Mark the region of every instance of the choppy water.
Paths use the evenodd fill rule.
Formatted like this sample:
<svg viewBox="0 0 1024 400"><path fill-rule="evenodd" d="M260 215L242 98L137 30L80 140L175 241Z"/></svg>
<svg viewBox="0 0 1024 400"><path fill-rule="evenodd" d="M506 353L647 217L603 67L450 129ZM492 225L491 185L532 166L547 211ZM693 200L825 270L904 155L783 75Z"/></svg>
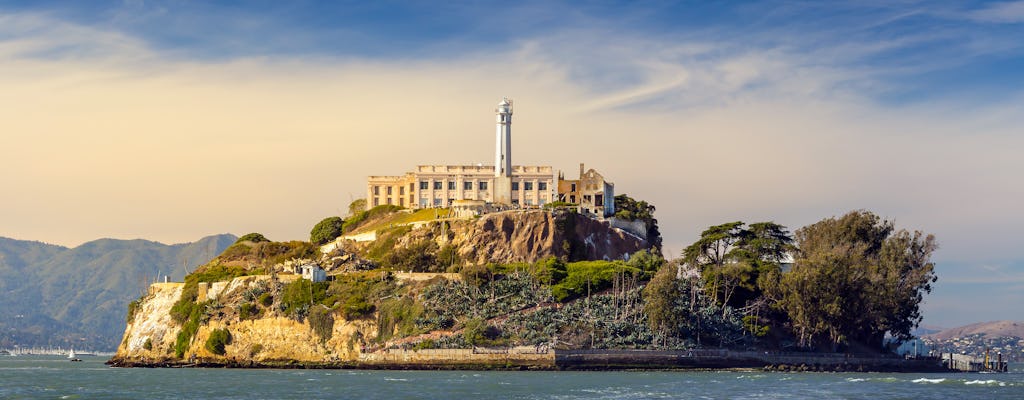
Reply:
<svg viewBox="0 0 1024 400"><path fill-rule="evenodd" d="M103 357L85 357L84 362L74 363L58 357L35 356L0 357L0 398L7 399L168 399L191 398L216 399L315 399L323 398L394 399L424 398L449 400L466 398L529 399L570 399L727 398L752 399L1024 399L1024 364L1011 365L1011 374L773 373L761 372L490 372L450 371L280 370L202 369L122 369L105 367Z"/></svg>

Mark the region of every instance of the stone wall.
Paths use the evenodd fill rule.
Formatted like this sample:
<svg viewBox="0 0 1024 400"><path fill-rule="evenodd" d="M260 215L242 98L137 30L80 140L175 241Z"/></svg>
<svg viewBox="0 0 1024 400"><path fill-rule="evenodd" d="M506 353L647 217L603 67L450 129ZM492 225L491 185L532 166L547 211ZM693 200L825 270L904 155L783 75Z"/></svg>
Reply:
<svg viewBox="0 0 1024 400"><path fill-rule="evenodd" d="M539 351L536 347L522 347L493 349L487 348L461 349L439 349L405 350L393 349L370 353L360 353L359 362L367 365L390 366L456 366L461 365L483 367L504 367L513 366L544 367L555 368L555 352L550 350Z"/></svg>

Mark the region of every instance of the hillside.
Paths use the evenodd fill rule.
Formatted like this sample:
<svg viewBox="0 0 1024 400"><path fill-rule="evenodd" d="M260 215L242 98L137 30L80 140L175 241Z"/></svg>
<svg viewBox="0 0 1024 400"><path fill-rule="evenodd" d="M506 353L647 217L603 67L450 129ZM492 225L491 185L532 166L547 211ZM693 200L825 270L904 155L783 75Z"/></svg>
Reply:
<svg viewBox="0 0 1024 400"><path fill-rule="evenodd" d="M233 235L224 234L207 237L192 243L169 245L143 240L125 240L101 239L70 248L35 242L0 238L0 303L5 304L0 309L0 347L27 346L71 346L101 350L110 350L116 347L121 333L127 304L144 292L147 284L161 275L168 275L181 280L187 269L203 264L222 251L236 239Z"/></svg>
<svg viewBox="0 0 1024 400"><path fill-rule="evenodd" d="M258 238L238 242L181 282L151 285L149 293L132 305L125 335L114 361L118 366L139 363L188 363L193 356L215 363L224 361L270 365L298 363L328 364L389 362L389 354L405 349L466 350L476 346L510 346L521 348L523 359L551 357L538 349L553 343L573 348L592 347L650 346L657 336L644 321L640 296L643 285L665 261L648 252L648 243L598 221L572 213L534 210L495 213L473 218L415 221L415 226L381 222L376 240L359 243L342 239L320 249L305 242L271 242ZM332 280L314 283L298 278L296 266L312 263L325 267ZM732 320L729 330L740 329Z"/></svg>
<svg viewBox="0 0 1024 400"><path fill-rule="evenodd" d="M924 337L934 340L946 340L965 337L979 334L987 338L1006 337L1011 337L1024 338L1024 322L1020 321L992 321L988 322L982 322L944 330L939 332L927 335Z"/></svg>

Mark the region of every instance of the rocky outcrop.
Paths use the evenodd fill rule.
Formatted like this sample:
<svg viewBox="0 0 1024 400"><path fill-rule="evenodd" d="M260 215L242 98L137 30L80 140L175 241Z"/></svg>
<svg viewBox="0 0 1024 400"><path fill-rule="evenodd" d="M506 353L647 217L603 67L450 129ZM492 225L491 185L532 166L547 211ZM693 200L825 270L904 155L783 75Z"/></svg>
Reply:
<svg viewBox="0 0 1024 400"><path fill-rule="evenodd" d="M360 349L355 338L376 336L376 324L371 320L349 321L335 316L331 338L322 341L313 331L308 320L299 321L272 313L267 313L260 318L241 320L229 310L236 309L242 293L260 283L272 280L271 276L245 276L222 282L216 282L200 300L209 300L228 312L217 313L199 326L182 358L175 357L174 346L182 325L173 321L170 315L171 308L181 295L184 283L160 283L151 285L149 294L141 299L134 316L126 327L123 340L111 362L114 365L166 365L202 363L224 365L274 365L300 363L325 364L355 362L359 359ZM231 340L222 356L211 352L204 346L212 331L225 328L231 334Z"/></svg>
<svg viewBox="0 0 1024 400"><path fill-rule="evenodd" d="M454 246L463 263L480 265L490 263L530 263L552 256L570 261L589 260L620 260L635 252L649 248L650 244L639 236L611 226L607 221L598 220L575 213L537 210L492 212L475 218L442 220L416 226L393 243L396 249L423 240L433 240L439 247ZM372 244L349 242L348 246L358 252L374 245Z"/></svg>

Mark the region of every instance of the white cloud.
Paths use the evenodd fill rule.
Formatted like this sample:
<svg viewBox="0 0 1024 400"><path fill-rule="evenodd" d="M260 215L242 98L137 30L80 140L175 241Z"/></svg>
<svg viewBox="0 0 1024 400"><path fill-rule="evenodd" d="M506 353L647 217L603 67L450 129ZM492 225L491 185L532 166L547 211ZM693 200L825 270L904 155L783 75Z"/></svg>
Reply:
<svg viewBox="0 0 1024 400"><path fill-rule="evenodd" d="M1016 23L1024 23L1024 1L1010 1L991 4L987 7L970 12L969 15L970 19L980 22L999 23L1005 23L1009 24Z"/></svg>

